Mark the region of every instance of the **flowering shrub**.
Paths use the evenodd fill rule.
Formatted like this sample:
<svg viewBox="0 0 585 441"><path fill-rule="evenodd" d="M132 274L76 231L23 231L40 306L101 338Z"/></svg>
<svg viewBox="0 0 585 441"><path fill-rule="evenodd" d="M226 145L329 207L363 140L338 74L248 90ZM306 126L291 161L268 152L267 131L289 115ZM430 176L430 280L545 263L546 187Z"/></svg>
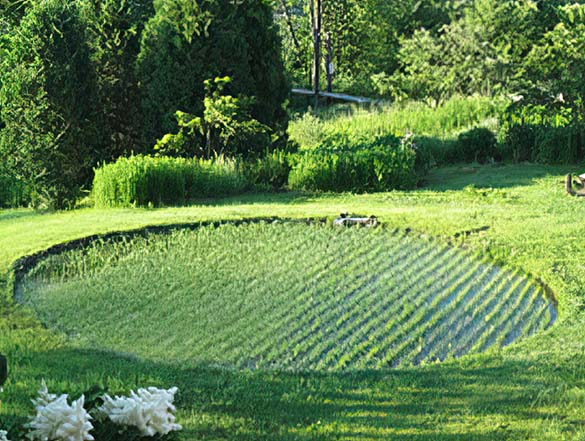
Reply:
<svg viewBox="0 0 585 441"><path fill-rule="evenodd" d="M93 441L94 437L88 433L94 428L90 421L92 418L84 408L85 397L82 395L78 400L74 401L69 405L67 401L68 397L66 394L58 396L48 392L46 384L43 382L40 390L39 390L37 399L33 400L36 410L36 414L25 427L32 429L27 438L32 440L47 441L53 440L74 441Z"/></svg>
<svg viewBox="0 0 585 441"><path fill-rule="evenodd" d="M173 404L174 396L178 389L175 387L167 390L151 387L147 389L138 389L138 392L131 391L131 397L121 397L117 396L113 398L106 394L103 398L104 404L97 411L106 416L114 423L138 428L141 434L145 436L166 435L172 431L181 430L181 425L175 423L175 417L173 413L176 409Z"/></svg>
<svg viewBox="0 0 585 441"><path fill-rule="evenodd" d="M174 397L178 389L175 387L167 390L154 388L140 389L136 392L132 391L129 397L111 397L107 394L101 395L103 391L96 395L94 389L90 390L87 404L84 395L69 404L67 394L57 395L49 393L44 380L37 396L32 402L35 406L36 414L24 427L31 430L26 437L32 441L94 441L94 436L89 432L93 430L97 439L121 439L125 441L149 437L166 435L173 431L182 430L181 425L175 423L175 414ZM7 432L0 430L0 441L8 441ZM90 413L96 417L97 423L96 427L89 421L93 419ZM127 426L120 431L119 425ZM100 407L97 403L103 403ZM84 405L88 406L87 411Z"/></svg>

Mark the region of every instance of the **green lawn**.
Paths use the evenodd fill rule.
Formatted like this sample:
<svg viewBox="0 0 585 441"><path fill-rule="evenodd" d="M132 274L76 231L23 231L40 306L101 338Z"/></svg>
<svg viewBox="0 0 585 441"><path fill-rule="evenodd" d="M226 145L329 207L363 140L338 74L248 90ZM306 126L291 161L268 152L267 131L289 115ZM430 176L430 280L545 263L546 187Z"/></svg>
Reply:
<svg viewBox="0 0 585 441"><path fill-rule="evenodd" d="M184 223L252 217L332 217L342 210L377 216L391 228L413 229L416 234L433 236L437 242L462 246L479 256L514 270L525 271L549 285L559 300L559 320L551 329L503 349L416 368L294 372L290 371L225 369L211 363L187 363L147 356L137 357L129 347L125 353L104 350L104 346L81 345L54 331L44 329L29 311L6 302L0 322L0 351L10 358L11 376L1 396L0 427L22 422L32 408L30 401L43 377L53 391L79 394L94 384L107 385L112 392L123 392L138 385L179 386L179 419L184 428L180 439L367 439L371 440L390 439L430 440L441 439L585 439L585 321L583 315L583 287L585 283L585 251L583 244L585 201L564 195L563 175L572 169L521 165L497 167L462 167L437 170L428 177L428 186L418 191L363 195L312 195L292 194L250 195L183 208L119 210L82 210L44 215L28 210L0 211L0 271L6 283L11 263L20 257L61 242L103 232L137 228L146 225Z"/></svg>

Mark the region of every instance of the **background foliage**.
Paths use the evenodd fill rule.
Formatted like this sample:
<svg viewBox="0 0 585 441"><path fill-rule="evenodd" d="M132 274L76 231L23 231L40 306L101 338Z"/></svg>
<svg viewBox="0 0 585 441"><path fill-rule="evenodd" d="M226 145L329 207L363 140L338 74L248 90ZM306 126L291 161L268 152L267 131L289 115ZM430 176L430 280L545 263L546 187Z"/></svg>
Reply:
<svg viewBox="0 0 585 441"><path fill-rule="evenodd" d="M417 169L454 162L503 160L567 163L581 162L585 154L583 73L585 40L585 4L568 0L457 0L448 2L433 0L323 0L323 41L330 37L334 67L333 90L365 95L382 100L388 119L375 107L366 117L342 106L314 114L300 98L289 103L289 86L311 87L313 47L309 0L143 0L51 0L40 2L25 0L0 0L0 153L2 182L0 206L30 204L40 207L71 207L91 185L95 166L134 154L161 154L190 158L223 155L249 162L242 167L251 182L281 187L288 181L287 172L300 162L289 154L313 136L316 130L326 129L346 137L350 118L356 120L351 137L363 129L375 139L414 133ZM295 120L287 137L286 129L290 116Z"/></svg>
<svg viewBox="0 0 585 441"><path fill-rule="evenodd" d="M229 96L239 103L242 117L233 118L238 122L236 133L213 152L220 153L261 155L283 131L287 118L283 107L288 91L281 59L280 41L273 21L273 10L266 0L206 0L198 2L179 0L136 1L132 0L52 0L40 2L21 0L3 0L0 4L0 155L2 166L3 187L0 193L0 205L28 203L28 199L14 197L21 183L26 186L31 202L37 206L63 208L73 206L82 191L90 186L96 164L133 153L152 153L156 141L166 134L179 131L174 114L179 111L203 118L206 107L204 81L229 75L233 80L217 101ZM203 146L194 145L187 156L202 155Z"/></svg>

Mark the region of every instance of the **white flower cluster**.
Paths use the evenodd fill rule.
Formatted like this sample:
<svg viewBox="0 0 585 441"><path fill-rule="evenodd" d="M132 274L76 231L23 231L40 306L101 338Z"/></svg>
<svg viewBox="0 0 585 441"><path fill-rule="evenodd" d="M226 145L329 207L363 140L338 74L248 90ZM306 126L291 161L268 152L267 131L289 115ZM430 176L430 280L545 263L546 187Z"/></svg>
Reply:
<svg viewBox="0 0 585 441"><path fill-rule="evenodd" d="M0 441L10 441L7 437L7 432L3 430L0 430Z"/></svg>
<svg viewBox="0 0 585 441"><path fill-rule="evenodd" d="M104 395L104 404L97 410L117 424L137 427L143 436L165 435L172 431L181 430L181 425L175 423L175 415L172 413L177 410L173 404L175 395L178 389L174 387L168 390L160 389L150 387L147 389L140 389L136 392L132 391L130 397L121 397L117 396L113 398L108 395Z"/></svg>
<svg viewBox="0 0 585 441"><path fill-rule="evenodd" d="M68 395L64 394L60 396L49 393L46 385L43 380L41 389L39 390L37 399L32 401L36 409L36 414L26 426L32 430L27 437L32 440L45 441L51 441L55 440L64 441L93 441L94 437L88 433L94 428L90 421L91 417L84 408L84 395L69 405L67 401Z"/></svg>

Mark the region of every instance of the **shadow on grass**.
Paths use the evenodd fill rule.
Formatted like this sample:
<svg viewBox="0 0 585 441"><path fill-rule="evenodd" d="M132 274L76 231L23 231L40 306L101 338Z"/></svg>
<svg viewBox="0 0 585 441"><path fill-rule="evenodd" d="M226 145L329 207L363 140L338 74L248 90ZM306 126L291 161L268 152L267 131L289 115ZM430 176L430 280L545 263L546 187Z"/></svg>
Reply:
<svg viewBox="0 0 585 441"><path fill-rule="evenodd" d="M433 168L422 180L422 190L443 191L458 191L471 187L478 189L500 189L530 186L534 184L537 180L549 177L559 177L571 173L581 172L585 171L585 166L574 165L562 166L550 166L526 163L522 164L500 163L483 165L475 163L471 164L460 164ZM282 192L254 193L246 193L241 195L218 199L198 200L190 201L190 205L226 207L230 206L271 204L300 205L313 201L320 201L342 197L343 193L309 193L280 191ZM564 188L564 180L559 178L558 183L558 189Z"/></svg>
<svg viewBox="0 0 585 441"><path fill-rule="evenodd" d="M265 192L249 192L239 195L222 198L200 199L190 200L187 205L194 206L206 206L213 207L249 205L276 204L280 204L301 205L313 199L316 195L309 193L305 193L294 191L286 191Z"/></svg>
<svg viewBox="0 0 585 441"><path fill-rule="evenodd" d="M472 185L477 188L507 188L533 185L536 180L553 176L562 176L568 173L573 173L585 167L579 166L549 166L533 164L513 164L500 163L487 165L471 164L462 164L432 169L429 174L424 180L424 188L438 191L461 190ZM565 182L561 179L559 183L559 188L563 188Z"/></svg>
<svg viewBox="0 0 585 441"><path fill-rule="evenodd" d="M139 360L110 353L90 350L59 349L22 356L7 354L20 360L5 388L4 401L14 400L15 415L0 423L9 426L24 423L24 409L32 408L28 399L36 392L28 389L45 378L54 392L68 392L75 397L95 384L107 385L111 393L125 393L128 389L153 385L167 388L176 384L179 388L178 406L181 411L179 418L184 427L179 439L311 440L316 439L397 439L427 441L438 440L526 438L536 427L563 416L543 412L535 399L544 390L551 390L562 375L558 366L500 360L497 356L483 356L481 362L453 363L401 370L347 372L312 372L298 373L275 371L238 371L206 366L180 366L175 364Z"/></svg>
<svg viewBox="0 0 585 441"><path fill-rule="evenodd" d="M4 210L0 209L0 222L5 221L13 221L24 218L38 215L41 211L36 211L32 209L10 209Z"/></svg>

